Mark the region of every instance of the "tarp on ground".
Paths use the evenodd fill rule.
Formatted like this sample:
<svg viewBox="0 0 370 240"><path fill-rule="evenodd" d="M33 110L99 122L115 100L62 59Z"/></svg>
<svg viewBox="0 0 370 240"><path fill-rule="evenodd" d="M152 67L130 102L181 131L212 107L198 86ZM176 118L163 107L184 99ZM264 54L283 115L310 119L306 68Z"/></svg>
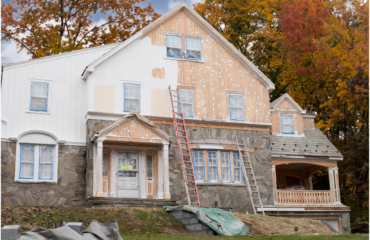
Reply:
<svg viewBox="0 0 370 240"><path fill-rule="evenodd" d="M214 230L217 234L230 236L235 235L250 235L249 231L249 227L243 223L240 219L236 217L230 212L221 209L215 208L201 208L188 205L182 205L178 206L165 206L164 210L168 212L173 211L181 211L181 210L194 213L198 217L199 221L205 224Z"/></svg>
<svg viewBox="0 0 370 240"><path fill-rule="evenodd" d="M27 232L22 233L18 240L123 240L119 234L119 230L117 220L112 220L104 224L99 222L93 219L91 223L88 227L81 235L69 227L68 225L62 224L62 226L54 229L38 228L33 229Z"/></svg>

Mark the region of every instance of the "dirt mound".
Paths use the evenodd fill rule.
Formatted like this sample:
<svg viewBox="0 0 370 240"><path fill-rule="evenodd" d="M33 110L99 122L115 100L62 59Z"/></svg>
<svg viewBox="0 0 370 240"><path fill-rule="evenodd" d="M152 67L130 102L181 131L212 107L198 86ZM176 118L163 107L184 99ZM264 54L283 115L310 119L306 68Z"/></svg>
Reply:
<svg viewBox="0 0 370 240"><path fill-rule="evenodd" d="M247 221L253 225L249 225L250 230L249 231L255 234L262 235L296 235L294 228L294 226L298 226L298 230L297 235L301 236L310 235L335 235L336 233L332 232L326 225L319 220L305 219L289 218L266 216L260 215L256 215L241 213L234 213L239 219Z"/></svg>

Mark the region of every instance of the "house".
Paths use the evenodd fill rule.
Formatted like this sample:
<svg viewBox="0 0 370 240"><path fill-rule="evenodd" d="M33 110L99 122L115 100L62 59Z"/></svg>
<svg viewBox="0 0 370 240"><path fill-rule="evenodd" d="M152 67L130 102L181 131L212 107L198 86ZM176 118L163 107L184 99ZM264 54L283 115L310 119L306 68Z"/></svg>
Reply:
<svg viewBox="0 0 370 240"><path fill-rule="evenodd" d="M341 204L337 163L344 158L314 124L314 115L307 114L287 93L270 104L269 93L274 90L274 84L190 7L182 3L126 41L7 65L3 67L2 96L2 205L35 205L58 206L63 205L132 204L143 199L151 204L165 203L171 201L178 204L187 203L172 116L169 89L178 89L181 96L190 144L193 154L195 173L201 206L217 207L234 211L253 212L239 159L235 136L246 142L266 214L281 216L321 219L339 232L349 232L349 208ZM330 190L313 190L311 175L322 169L329 169Z"/></svg>

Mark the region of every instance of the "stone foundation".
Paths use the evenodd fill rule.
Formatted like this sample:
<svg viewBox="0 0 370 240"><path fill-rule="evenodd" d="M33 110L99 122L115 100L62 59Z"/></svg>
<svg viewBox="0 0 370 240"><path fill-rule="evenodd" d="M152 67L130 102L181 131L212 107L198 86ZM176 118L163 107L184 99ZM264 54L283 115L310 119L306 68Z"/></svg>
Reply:
<svg viewBox="0 0 370 240"><path fill-rule="evenodd" d="M57 183L28 183L14 182L16 154L16 143L10 142L1 142L1 177L2 187L1 204L5 206L14 205L43 206L55 206L68 205L81 206L85 204L85 176L86 172L85 153L86 149L85 147L77 146L59 145L58 160L58 179Z"/></svg>

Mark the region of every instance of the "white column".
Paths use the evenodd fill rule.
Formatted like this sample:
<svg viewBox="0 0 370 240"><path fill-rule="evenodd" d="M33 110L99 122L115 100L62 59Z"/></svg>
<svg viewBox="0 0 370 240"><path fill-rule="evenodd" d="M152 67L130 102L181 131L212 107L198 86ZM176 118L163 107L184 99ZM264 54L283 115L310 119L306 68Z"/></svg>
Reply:
<svg viewBox="0 0 370 240"><path fill-rule="evenodd" d="M116 187L117 175L116 177L117 171L117 151L115 150L111 150L110 154L111 158L110 169L111 170L110 181L111 186L110 193L110 197L116 197Z"/></svg>
<svg viewBox="0 0 370 240"><path fill-rule="evenodd" d="M97 177L97 170L96 172L97 167L96 162L97 150L96 143L93 143L93 191L92 195L95 196L96 196L97 185L97 181L95 180L97 180L96 175Z"/></svg>
<svg viewBox="0 0 370 240"><path fill-rule="evenodd" d="M93 167L96 167L96 192L95 196L100 197L104 196L103 195L103 190L102 171L102 167L103 149L103 140L99 140L98 138L97 142L97 146L96 161L96 165Z"/></svg>
<svg viewBox="0 0 370 240"><path fill-rule="evenodd" d="M309 188L307 189L312 190L313 190L312 178L312 174L308 179Z"/></svg>
<svg viewBox="0 0 370 240"><path fill-rule="evenodd" d="M146 191L146 163L145 165L146 157L146 152L144 151L140 151L140 155L139 172L139 178L140 184L139 182L140 190L140 197L143 198L147 198Z"/></svg>
<svg viewBox="0 0 370 240"><path fill-rule="evenodd" d="M163 168L164 166L163 172L164 190L164 199L171 199L170 189L169 184L169 144L167 143L166 142L163 146Z"/></svg>
<svg viewBox="0 0 370 240"><path fill-rule="evenodd" d="M277 204L278 203L277 192L277 183L276 170L276 166L274 165L272 165L272 173L273 187L274 195L273 193L274 199L274 204Z"/></svg>
<svg viewBox="0 0 370 240"><path fill-rule="evenodd" d="M338 171L338 168L336 167L334 168L330 168L328 169L329 175L330 188L332 195L334 204L340 204L339 196L338 191L338 187L336 175Z"/></svg>
<svg viewBox="0 0 370 240"><path fill-rule="evenodd" d="M164 170L163 161L163 149L158 151L158 188L157 199L162 199L164 198L163 189L164 177L163 168Z"/></svg>

